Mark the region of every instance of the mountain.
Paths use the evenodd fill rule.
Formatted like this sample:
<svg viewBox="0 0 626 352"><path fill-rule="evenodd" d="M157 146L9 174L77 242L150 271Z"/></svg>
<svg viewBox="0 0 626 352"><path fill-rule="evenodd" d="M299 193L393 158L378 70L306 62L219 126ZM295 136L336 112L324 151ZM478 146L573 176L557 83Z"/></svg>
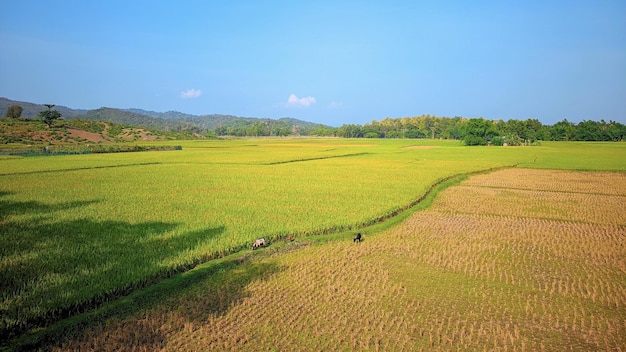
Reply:
<svg viewBox="0 0 626 352"><path fill-rule="evenodd" d="M122 109L106 107L91 110L75 109L63 106L57 106L53 108L59 111L64 119L98 120L118 123L123 125L149 128L164 131L199 130L213 130L219 127L240 129L259 124L287 125L300 130L312 129L323 125L287 117L278 119L246 117L240 117L231 115L215 114L198 116L174 111L160 112L148 111L134 108L128 109ZM14 101L0 96L0 116L4 116L9 106L18 105L23 107L22 118L38 118L39 112L47 109L46 105L19 101Z"/></svg>
<svg viewBox="0 0 626 352"><path fill-rule="evenodd" d="M320 125L320 124L287 117L277 119L248 117L240 117L232 115L223 114L193 115L175 111L161 112L148 111L140 109L125 109L126 111L161 119L188 122L194 122L200 124L206 128L213 129L220 126L227 126L231 125L235 122L239 123L244 122L265 122L278 121L300 127L315 127Z"/></svg>
<svg viewBox="0 0 626 352"><path fill-rule="evenodd" d="M132 126L137 126L160 130L166 130L167 125L163 119L155 118L140 114L124 110L112 108L103 107L101 108L87 111L83 114L78 115L74 117L75 119L104 121L113 122L123 125Z"/></svg>
<svg viewBox="0 0 626 352"><path fill-rule="evenodd" d="M155 118L164 119L168 120L169 119L182 119L198 117L195 115L193 115L175 111L159 112L143 110L143 109L132 108L130 109L123 109L126 111Z"/></svg>
<svg viewBox="0 0 626 352"><path fill-rule="evenodd" d="M134 108L136 109L125 109L125 111L150 117L156 119L188 124L190 123L195 124L203 128L214 129L220 126L230 126L248 120L253 121L260 120L255 118L246 118L229 115L220 114L202 115L195 115L183 113L175 111L161 112L148 111Z"/></svg>
<svg viewBox="0 0 626 352"><path fill-rule="evenodd" d="M48 109L44 104L29 103L31 102L14 101L0 96L0 116L6 116L6 113L9 106L14 105L18 105L22 107L22 117L27 118L38 118L39 112ZM79 115L85 114L88 110L74 109L68 107L62 106L55 106L53 109L57 110L61 113L63 117L69 119L74 118Z"/></svg>

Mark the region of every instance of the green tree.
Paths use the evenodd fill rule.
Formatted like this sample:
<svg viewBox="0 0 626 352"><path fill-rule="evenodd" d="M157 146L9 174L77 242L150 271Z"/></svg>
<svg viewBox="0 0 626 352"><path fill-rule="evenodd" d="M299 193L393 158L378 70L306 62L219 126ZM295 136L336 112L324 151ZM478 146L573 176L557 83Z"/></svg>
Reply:
<svg viewBox="0 0 626 352"><path fill-rule="evenodd" d="M626 126L617 122L610 120L606 127L606 132L609 139L609 140L614 141L622 141L626 135Z"/></svg>
<svg viewBox="0 0 626 352"><path fill-rule="evenodd" d="M575 139L581 141L598 141L602 140L602 132L601 125L599 122L588 120L584 120L578 124L576 130L575 135Z"/></svg>
<svg viewBox="0 0 626 352"><path fill-rule="evenodd" d="M424 119L424 131L427 131L431 133L431 139L435 139L435 133L439 131L439 127L440 123L438 118L427 115Z"/></svg>
<svg viewBox="0 0 626 352"><path fill-rule="evenodd" d="M551 127L550 132L550 136L551 140L560 141L558 140L563 140L567 141L573 139L576 132L576 126L571 122L566 119L558 122Z"/></svg>
<svg viewBox="0 0 626 352"><path fill-rule="evenodd" d="M44 123L50 128L55 119L58 119L62 116L60 112L56 110L52 110L52 108L56 105L52 104L43 104L49 109L40 112L39 115L43 120Z"/></svg>
<svg viewBox="0 0 626 352"><path fill-rule="evenodd" d="M481 118L470 118L466 126L465 133L463 137L464 143L469 146L474 145L487 145L489 139L495 136L499 136L499 133L494 126L492 121Z"/></svg>
<svg viewBox="0 0 626 352"><path fill-rule="evenodd" d="M450 139L460 139L463 133L463 126L466 120L462 117L458 116L453 117L455 118L450 119L448 124L445 128L444 137Z"/></svg>
<svg viewBox="0 0 626 352"><path fill-rule="evenodd" d="M12 105L7 108L7 110L6 117L18 119L16 118L20 118L22 113L23 109L21 106L17 105Z"/></svg>
<svg viewBox="0 0 626 352"><path fill-rule="evenodd" d="M386 136L384 137L388 138L392 138L396 139L398 138L402 138L403 136L401 131L392 130L392 131L387 132Z"/></svg>
<svg viewBox="0 0 626 352"><path fill-rule="evenodd" d="M337 129L337 134L339 137L352 138L362 138L363 136L363 129L360 125L354 124L344 124Z"/></svg>
<svg viewBox="0 0 626 352"><path fill-rule="evenodd" d="M221 126L216 127L214 131L216 135L221 136L227 135L228 131L226 127L219 125Z"/></svg>
<svg viewBox="0 0 626 352"><path fill-rule="evenodd" d="M508 145L513 146L521 146L523 143L523 141L516 132L511 133L513 134L508 135L505 139L505 141Z"/></svg>
<svg viewBox="0 0 626 352"><path fill-rule="evenodd" d="M318 125L311 131L311 135L320 136L333 136L335 133L335 129L323 126L322 124Z"/></svg>
<svg viewBox="0 0 626 352"><path fill-rule="evenodd" d="M526 139L528 139L531 143L538 139L540 139L540 130L541 132L543 126L541 122L537 119L527 119L524 123L524 127L526 134Z"/></svg>
<svg viewBox="0 0 626 352"><path fill-rule="evenodd" d="M406 130L404 134L405 138L409 138L413 139L420 138L424 138L425 136L421 131L421 130L415 127L411 126Z"/></svg>

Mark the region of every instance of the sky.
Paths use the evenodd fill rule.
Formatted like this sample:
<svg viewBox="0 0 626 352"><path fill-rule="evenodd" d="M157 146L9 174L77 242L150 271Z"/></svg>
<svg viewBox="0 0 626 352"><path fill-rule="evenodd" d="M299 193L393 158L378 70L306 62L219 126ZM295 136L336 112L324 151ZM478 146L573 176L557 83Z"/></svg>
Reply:
<svg viewBox="0 0 626 352"><path fill-rule="evenodd" d="M180 1L0 0L0 96L14 100L62 105L78 109L94 109L102 107L136 108L159 112L174 111L197 115L218 114L263 118L291 117L332 126L369 123L374 120L423 115L477 117L506 120L535 118L548 126L565 119L572 122L611 120L626 124L626 0L518 1L340 1L256 1L240 0Z"/></svg>

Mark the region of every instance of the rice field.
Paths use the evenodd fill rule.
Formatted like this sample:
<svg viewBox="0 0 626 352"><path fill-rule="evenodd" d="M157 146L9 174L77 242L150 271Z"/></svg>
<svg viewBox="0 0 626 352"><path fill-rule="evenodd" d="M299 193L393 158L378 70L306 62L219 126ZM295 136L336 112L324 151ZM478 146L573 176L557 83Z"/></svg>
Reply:
<svg viewBox="0 0 626 352"><path fill-rule="evenodd" d="M0 279L3 283L0 293L0 336L14 336L87 310L179 272L183 272L200 263L246 248L258 236L272 241L288 236L299 237L356 227L392 213L414 200L438 179L456 173L506 165L511 160L450 162L434 158L430 162L428 152L404 148L403 144L365 144L342 141L238 140L197 143L189 142L182 151L6 158L1 160L0 191L2 209ZM456 145L440 147L457 151Z"/></svg>
<svg viewBox="0 0 626 352"><path fill-rule="evenodd" d="M528 148L465 147L454 141L411 140L270 139L262 140L185 141L181 151L54 156L50 157L0 157L0 346L22 336L35 334L60 321L118 301L127 295L197 266L247 249L255 238L264 237L275 244L288 237L301 241L311 236L351 231L378 222L407 209L437 182L451 176L511 166L541 168L557 167L565 169L626 170L626 150L621 143L548 143L544 146Z"/></svg>
<svg viewBox="0 0 626 352"><path fill-rule="evenodd" d="M209 274L158 300L133 309L124 316L108 319L59 347L59 351L113 351L288 350L311 351L330 350L417 351L484 350L507 351L624 351L626 338L626 177L623 173L596 173L548 170L508 169L486 174L476 175L440 193L429 209L416 212L401 224L378 234L365 234L365 241L355 245L347 235L341 240L315 244L297 241L261 250L257 255L240 258L231 267ZM191 272L197 275L209 269L200 266Z"/></svg>

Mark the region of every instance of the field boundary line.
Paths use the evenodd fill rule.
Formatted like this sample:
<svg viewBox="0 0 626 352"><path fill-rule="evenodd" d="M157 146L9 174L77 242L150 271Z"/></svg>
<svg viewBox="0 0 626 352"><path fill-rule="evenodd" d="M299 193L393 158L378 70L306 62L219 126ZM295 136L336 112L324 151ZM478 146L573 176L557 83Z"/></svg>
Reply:
<svg viewBox="0 0 626 352"><path fill-rule="evenodd" d="M99 166L89 167L70 168L64 169L48 170L30 171L10 173L0 173L0 176L25 175L32 174L47 173L62 172L71 171L90 170L99 169L114 168L123 167L140 166L155 165L159 165L164 164L161 162L148 162L144 163L138 163L118 165Z"/></svg>
<svg viewBox="0 0 626 352"><path fill-rule="evenodd" d="M297 159L282 161L263 163L260 165L275 165L291 163L302 162L320 160L338 158L357 156L368 155L373 154L368 152L363 152L361 153L354 153L342 155L339 155L320 157Z"/></svg>
<svg viewBox="0 0 626 352"><path fill-rule="evenodd" d="M614 226L620 228L626 228L626 223L622 224L610 224L598 222L591 222L582 220L578 220L555 218L551 217L529 216L519 216L506 214L490 213L475 213L464 211L452 211L434 210L430 210L431 212L441 214L446 214L461 215L475 217L484 217L509 219L530 220L535 220L555 222L569 224L578 224L600 226Z"/></svg>
<svg viewBox="0 0 626 352"><path fill-rule="evenodd" d="M474 175L488 173L504 169L513 168L519 164L514 164L512 165L508 165L473 171L469 172L461 173L454 174L440 179L435 182L429 186L422 196L406 205L398 208L394 210L387 214L381 216L372 220L363 226L370 226L384 221L392 218L416 206L420 203L424 201L435 189L435 188L444 183L451 180L465 175L469 176Z"/></svg>
<svg viewBox="0 0 626 352"><path fill-rule="evenodd" d="M321 236L332 235L347 231L353 230L357 228L365 228L379 224L398 216L415 207L429 197L434 192L437 187L446 182L463 176L467 176L488 173L504 169L513 168L519 164L513 164L467 172L459 173L444 177L431 184L421 196L405 205L392 210L387 213L363 222L354 224L349 224L341 226L332 226L325 228L300 233L284 234L267 234L267 237L277 240L281 240L289 236L297 236L301 238L310 238L316 236Z"/></svg>
<svg viewBox="0 0 626 352"><path fill-rule="evenodd" d="M477 185L470 185L462 187L471 187L493 189L505 189L519 191L534 191L538 192L561 193L570 194L593 195L614 197L626 197L626 195L605 193L590 192L576 191L552 190L548 190L528 188L512 187L499 186Z"/></svg>

